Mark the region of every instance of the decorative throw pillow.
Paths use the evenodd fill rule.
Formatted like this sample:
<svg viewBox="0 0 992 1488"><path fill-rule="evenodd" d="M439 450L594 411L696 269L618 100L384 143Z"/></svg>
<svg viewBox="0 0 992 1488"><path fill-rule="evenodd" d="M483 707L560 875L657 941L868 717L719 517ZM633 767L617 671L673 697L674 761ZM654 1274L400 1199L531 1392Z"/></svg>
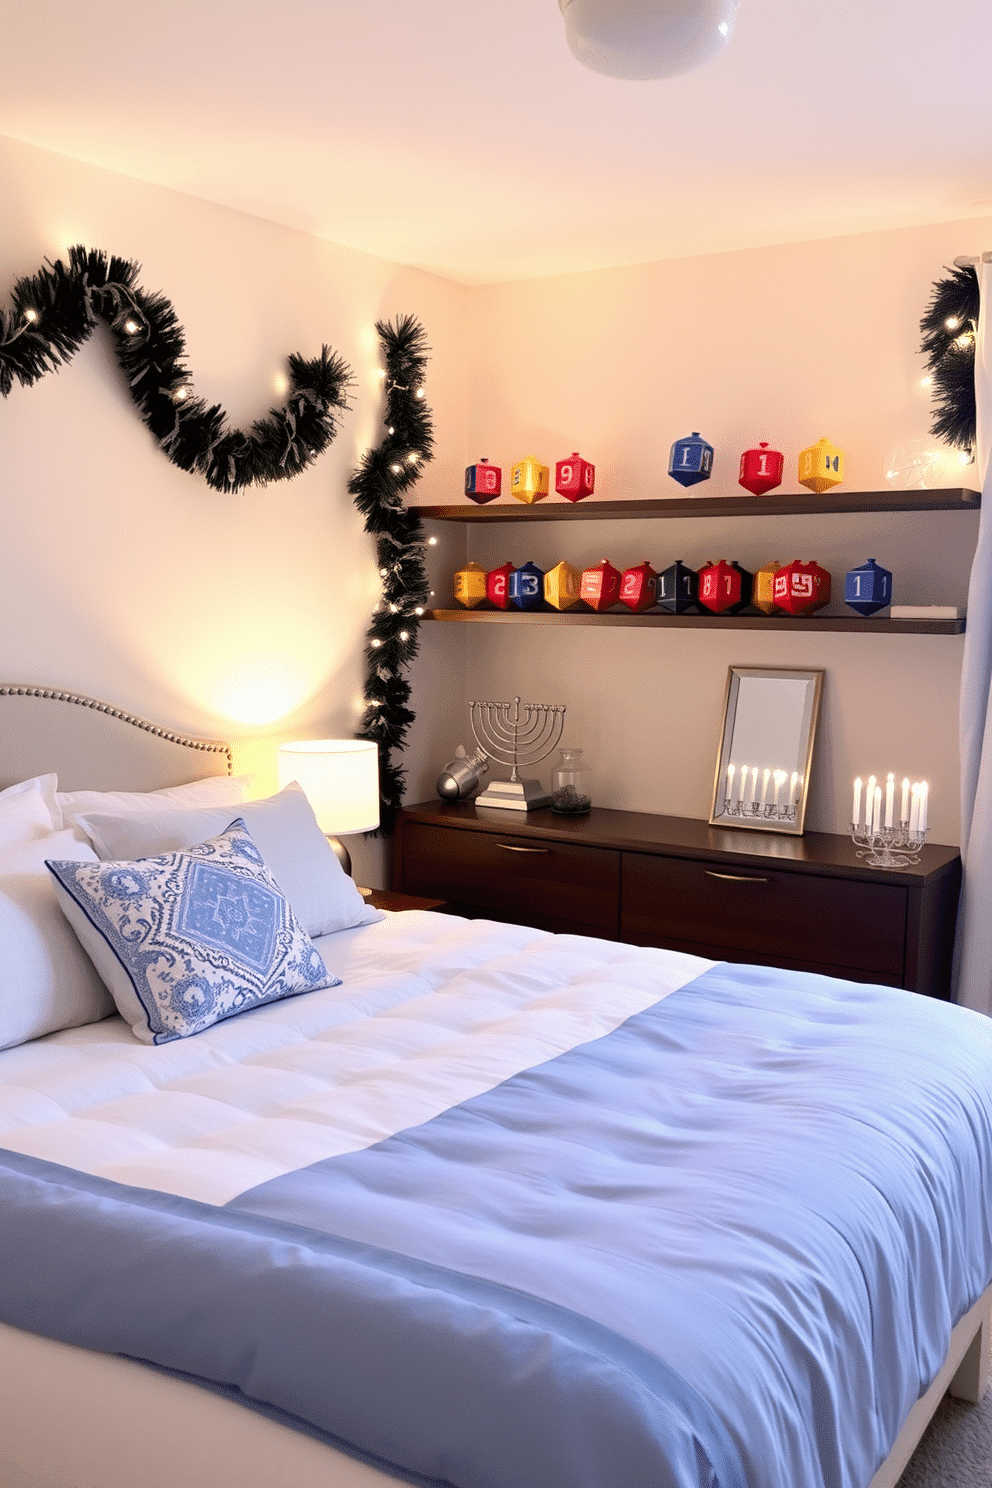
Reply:
<svg viewBox="0 0 992 1488"><path fill-rule="evenodd" d="M61 825L61 817L56 802L57 777L54 773L16 783L0 792L0 846L22 843L37 839L58 830Z"/></svg>
<svg viewBox="0 0 992 1488"><path fill-rule="evenodd" d="M75 842L71 830L0 848L0 1049L8 1048L59 1030L97 1021L115 1012L110 995L61 912L53 881L45 862L54 853L96 865L97 859L89 845Z"/></svg>
<svg viewBox="0 0 992 1488"><path fill-rule="evenodd" d="M130 862L85 863L48 860L64 912L138 1039L158 1044L190 1035L259 1005L340 983L331 975L263 861L243 822L237 819L224 833L191 849Z"/></svg>
<svg viewBox="0 0 992 1488"><path fill-rule="evenodd" d="M300 787L294 783L268 799L244 803L236 812L247 827L263 859L306 932L313 937L384 919L383 913L365 904L351 877L345 873L327 839L321 831L308 800ZM183 810L162 810L139 815L91 813L81 816L76 825L87 833L100 859L131 859L187 849L225 830L235 813L227 806L213 806Z"/></svg>
<svg viewBox="0 0 992 1488"><path fill-rule="evenodd" d="M212 776L181 785L148 792L82 790L70 792L58 792L55 799L61 815L57 826L70 827L84 812L127 812L134 815L157 810L216 805L238 805L246 801L252 775L236 776Z"/></svg>

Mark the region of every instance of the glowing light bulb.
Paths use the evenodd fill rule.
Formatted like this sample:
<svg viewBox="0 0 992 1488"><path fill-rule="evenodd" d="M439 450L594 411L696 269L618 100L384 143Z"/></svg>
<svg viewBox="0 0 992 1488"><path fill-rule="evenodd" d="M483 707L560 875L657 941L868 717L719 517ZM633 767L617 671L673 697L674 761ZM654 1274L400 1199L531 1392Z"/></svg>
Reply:
<svg viewBox="0 0 992 1488"><path fill-rule="evenodd" d="M405 641L409 640L409 632L405 630L399 633L400 640Z"/></svg>
<svg viewBox="0 0 992 1488"><path fill-rule="evenodd" d="M422 616L424 613L424 607L418 606L414 608L414 613L418 616Z"/></svg>
<svg viewBox="0 0 992 1488"><path fill-rule="evenodd" d="M393 473L398 474L402 473L402 466L394 462L390 467L390 469Z"/></svg>
<svg viewBox="0 0 992 1488"><path fill-rule="evenodd" d="M24 318L30 323L36 323L39 318L38 313L34 308L29 308L24 313Z"/></svg>
<svg viewBox="0 0 992 1488"><path fill-rule="evenodd" d="M423 399L425 396L425 389L421 387L416 390L415 396L419 399Z"/></svg>
<svg viewBox="0 0 992 1488"><path fill-rule="evenodd" d="M389 608L390 612L395 614L399 612L399 607L394 603L390 603Z"/></svg>
<svg viewBox="0 0 992 1488"><path fill-rule="evenodd" d="M382 644L381 640L377 638L373 638L371 641L371 646L374 648L379 648Z"/></svg>
<svg viewBox="0 0 992 1488"><path fill-rule="evenodd" d="M388 435L392 436L395 432L395 428L391 426L387 428Z"/></svg>
<svg viewBox="0 0 992 1488"><path fill-rule="evenodd" d="M188 390L185 386L181 386L174 391L173 396L175 401L183 401L187 399L188 395Z"/></svg>
<svg viewBox="0 0 992 1488"><path fill-rule="evenodd" d="M409 464L416 464L419 458L418 452L414 451L409 454L407 458Z"/></svg>
<svg viewBox="0 0 992 1488"><path fill-rule="evenodd" d="M437 545L438 540L436 536L432 536L428 538L428 545L432 546Z"/></svg>
<svg viewBox="0 0 992 1488"><path fill-rule="evenodd" d="M965 349L972 344L974 338L971 332L966 332L956 338L955 343L959 348Z"/></svg>
<svg viewBox="0 0 992 1488"><path fill-rule="evenodd" d="M129 334L136 334L141 328L139 323L131 318L124 322L124 330Z"/></svg>
<svg viewBox="0 0 992 1488"><path fill-rule="evenodd" d="M956 330L961 323L959 318L955 316L951 316L945 319L945 327L950 330Z"/></svg>
<svg viewBox="0 0 992 1488"><path fill-rule="evenodd" d="M388 569L384 567L379 569L380 577L386 577L388 574Z"/></svg>
<svg viewBox="0 0 992 1488"><path fill-rule="evenodd" d="M381 379L385 378L387 374L386 369L380 367L376 369L376 376Z"/></svg>

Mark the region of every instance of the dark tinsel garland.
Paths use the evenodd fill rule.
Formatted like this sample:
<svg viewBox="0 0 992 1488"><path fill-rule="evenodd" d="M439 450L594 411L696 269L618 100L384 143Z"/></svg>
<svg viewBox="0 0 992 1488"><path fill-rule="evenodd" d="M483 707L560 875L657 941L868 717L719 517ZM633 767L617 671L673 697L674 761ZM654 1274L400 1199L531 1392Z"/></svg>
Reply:
<svg viewBox="0 0 992 1488"><path fill-rule="evenodd" d="M0 311L0 395L7 397L15 380L27 387L72 358L102 318L110 328L131 395L146 426L171 461L181 469L201 474L214 489L229 491L293 477L305 469L329 446L337 433L337 414L346 408L350 369L340 357L323 346L320 356L308 361L292 353L289 358L289 396L285 404L244 431L228 429L224 410L195 396L185 361L185 338L171 303L161 294L148 294L136 284L140 265L77 245L69 250L67 266L60 260L15 283L11 312Z"/></svg>
<svg viewBox="0 0 992 1488"><path fill-rule="evenodd" d="M955 448L972 454L976 435L976 406L974 373L976 336L979 313L979 281L974 267L967 265L948 270L948 276L934 283L930 303L919 325L923 335L922 350L927 358L927 367L933 379L933 399L935 406L930 433Z"/></svg>
<svg viewBox="0 0 992 1488"><path fill-rule="evenodd" d="M411 689L404 673L418 651L419 625L430 594L424 559L425 540L419 515L405 505L404 494L415 485L425 464L434 456L432 419L425 398L424 378L429 349L424 329L414 317L408 315L394 322L377 322L384 367L386 435L379 445L367 451L348 488L365 520L365 530L374 536L384 595L369 628L366 647L365 710L358 736L379 745L381 829L390 832L402 801L405 772L391 757L403 749L414 714L408 705Z"/></svg>

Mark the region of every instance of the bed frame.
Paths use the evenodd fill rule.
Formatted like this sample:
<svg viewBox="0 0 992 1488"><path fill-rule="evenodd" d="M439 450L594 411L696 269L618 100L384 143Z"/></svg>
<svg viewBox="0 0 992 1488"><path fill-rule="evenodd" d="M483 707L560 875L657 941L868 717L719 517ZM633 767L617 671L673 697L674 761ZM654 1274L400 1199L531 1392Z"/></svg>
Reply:
<svg viewBox="0 0 992 1488"><path fill-rule="evenodd" d="M8 1425L0 1429L0 1481L4 1488L235 1488L390 1488L397 1480L306 1435L228 1401L200 1387L123 1358L98 1354L0 1325L0 1392ZM233 770L230 744L187 737L81 694L38 686L0 683L0 786L53 770L67 789L151 789ZM992 1285L954 1328L946 1361L930 1387L914 1405L890 1453L866 1488L894 1488L945 1392L977 1404L989 1384L989 1353L992 1342Z"/></svg>

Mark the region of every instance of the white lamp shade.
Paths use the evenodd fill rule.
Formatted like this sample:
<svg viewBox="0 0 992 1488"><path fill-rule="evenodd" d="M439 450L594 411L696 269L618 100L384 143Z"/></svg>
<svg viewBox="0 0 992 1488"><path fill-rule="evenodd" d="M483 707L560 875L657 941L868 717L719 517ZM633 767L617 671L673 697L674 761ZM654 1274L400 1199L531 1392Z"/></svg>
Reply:
<svg viewBox="0 0 992 1488"><path fill-rule="evenodd" d="M588 68L609 76L637 80L659 79L690 71L713 59L729 41L739 0L558 0L565 20L567 41L574 56Z"/></svg>
<svg viewBox="0 0 992 1488"><path fill-rule="evenodd" d="M281 787L295 780L306 794L321 828L326 834L337 836L374 830L379 826L379 791L378 748L372 741L353 740L316 740L292 742L278 746L277 757L278 780Z"/></svg>

